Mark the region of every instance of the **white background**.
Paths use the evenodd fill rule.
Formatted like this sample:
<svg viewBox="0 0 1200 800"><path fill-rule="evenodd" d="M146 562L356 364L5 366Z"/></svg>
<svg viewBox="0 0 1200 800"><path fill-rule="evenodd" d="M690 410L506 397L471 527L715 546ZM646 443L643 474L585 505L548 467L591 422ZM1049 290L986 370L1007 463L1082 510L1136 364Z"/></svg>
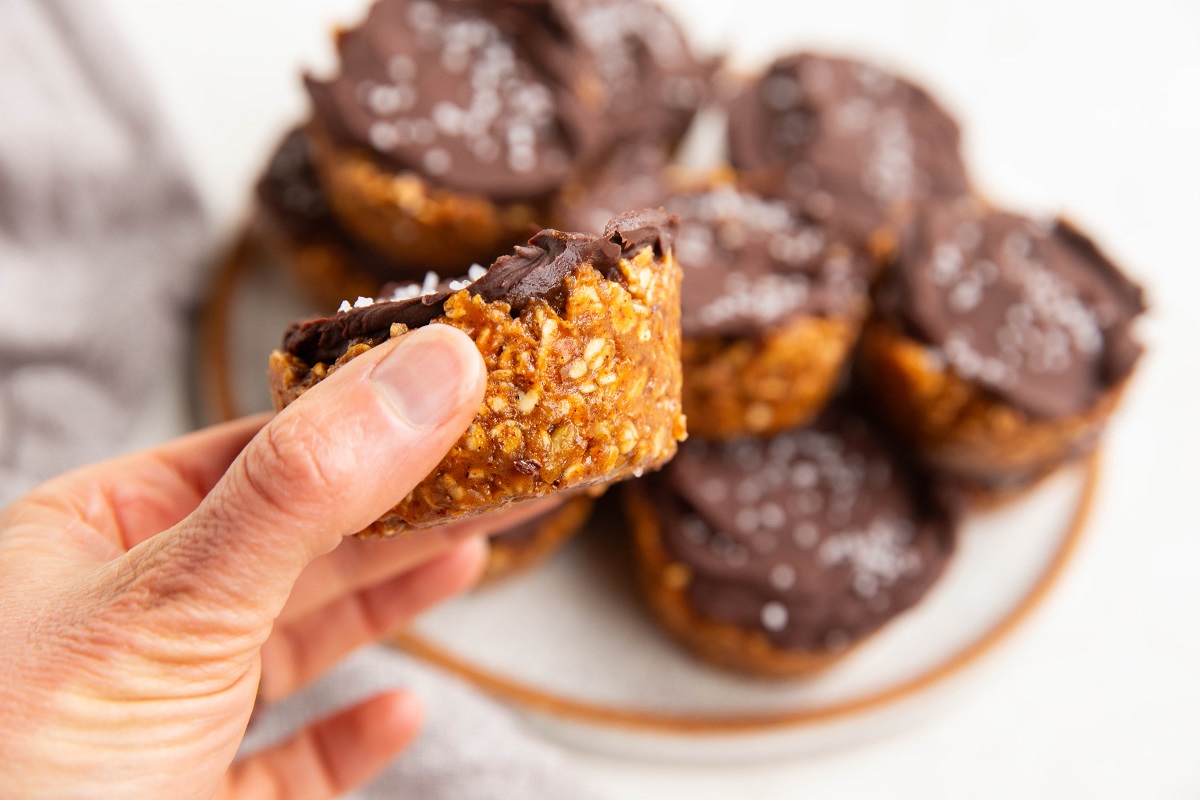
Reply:
<svg viewBox="0 0 1200 800"><path fill-rule="evenodd" d="M1200 797L1200 534L1197 530L1200 435L1200 90L1200 3L1190 0L1141 0L1135 3L1014 0L969 3L946 0L671 1L702 45L731 47L739 64L752 65L796 45L860 54L926 82L962 119L970 162L984 192L1002 203L1036 211L1065 212L1090 231L1150 289L1154 309L1143 331L1150 350L1109 436L1104 484L1085 543L1062 583L1036 616L944 714L902 736L816 759L736 767L672 767L577 756L582 768L610 796L638 798L825 797ZM297 75L301 67L329 65L328 28L357 18L363 0L208 0L188 3L151 0L109 0L185 146L214 217L226 235L245 213L249 188L278 134L306 110ZM144 426L140 439L165 437L185 423L181 409L173 407Z"/></svg>

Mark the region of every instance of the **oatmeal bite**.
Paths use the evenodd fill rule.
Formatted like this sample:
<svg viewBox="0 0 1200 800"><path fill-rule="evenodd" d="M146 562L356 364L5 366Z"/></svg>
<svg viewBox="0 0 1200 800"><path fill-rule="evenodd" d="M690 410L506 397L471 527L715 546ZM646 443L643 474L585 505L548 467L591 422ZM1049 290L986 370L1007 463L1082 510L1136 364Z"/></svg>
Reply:
<svg viewBox="0 0 1200 800"><path fill-rule="evenodd" d="M341 71L328 81L305 77L314 115L308 126L318 172L335 213L353 234L396 259L416 261L439 271L456 270L474 261L485 263L527 237L543 205L567 177L577 157L594 146L584 121L588 114L566 87L555 81L538 58L537 42L545 36L534 4L509 1L490 4L424 0L378 0L360 25L336 36Z"/></svg>
<svg viewBox="0 0 1200 800"><path fill-rule="evenodd" d="M736 187L732 174L717 173L700 180L669 171L663 150L648 146L628 150L597 173L590 191L559 205L560 219L594 230L600 214L633 201L660 205L678 218L677 253L685 275L681 300L685 410L691 433L706 438L765 435L811 421L839 385L870 306L868 286L877 268L861 247L854 247L836 217L814 218L782 200L769 199Z"/></svg>
<svg viewBox="0 0 1200 800"><path fill-rule="evenodd" d="M839 384L869 308L868 290L873 268L865 254L847 245L835 223L798 213L787 204L725 185L674 194L666 202L666 209L678 216L677 252L685 273L681 305L683 339L684 407L692 433L710 438L771 434L812 420L821 410Z"/></svg>
<svg viewBox="0 0 1200 800"><path fill-rule="evenodd" d="M459 327L475 340L489 372L484 400L475 420L437 468L364 535L381 536L492 510L516 501L567 489L594 487L656 469L672 456L686 432L680 397L679 271L672 250L673 220L661 211L641 211L614 217L601 236L545 230L488 269L440 288L433 273L424 287L402 287L389 298L345 303L337 315L293 324L271 357L269 374L275 406L280 409L341 365L377 345L421 325L436 323Z"/></svg>
<svg viewBox="0 0 1200 800"><path fill-rule="evenodd" d="M632 135L648 135L670 142L679 137L703 96L705 74L668 16L646 0L501 0L485 3L450 0L378 0L360 25L337 35L340 71L330 79L305 78L314 113L308 127L318 172L336 214L350 232L392 258L446 272L472 262L486 263L524 239L546 216L552 198L578 170Z"/></svg>
<svg viewBox="0 0 1200 800"><path fill-rule="evenodd" d="M920 86L869 64L845 58L799 53L779 58L756 80L745 87L730 104L728 132L730 162L765 194L788 197L816 216L837 215L859 239L871 241L874 256L886 262L894 253L900 227L918 211L918 205L935 199L959 197L969 191L968 175L961 155L959 127L952 117Z"/></svg>
<svg viewBox="0 0 1200 800"><path fill-rule="evenodd" d="M863 416L845 405L834 405L810 427L794 429L768 439L748 438L722 442L688 441L662 473L621 488L634 534L641 585L651 608L670 632L707 661L743 672L780 677L808 675L824 669L894 617L916 604L940 576L953 550L958 513L955 497L910 467Z"/></svg>
<svg viewBox="0 0 1200 800"><path fill-rule="evenodd" d="M1040 221L990 208L975 199L966 199L928 211L879 293L879 314L864 336L860 370L894 425L935 466L997 493L1025 485L1066 461L1093 449L1141 353L1132 328L1145 309L1142 289L1127 278L1085 235L1063 221Z"/></svg>

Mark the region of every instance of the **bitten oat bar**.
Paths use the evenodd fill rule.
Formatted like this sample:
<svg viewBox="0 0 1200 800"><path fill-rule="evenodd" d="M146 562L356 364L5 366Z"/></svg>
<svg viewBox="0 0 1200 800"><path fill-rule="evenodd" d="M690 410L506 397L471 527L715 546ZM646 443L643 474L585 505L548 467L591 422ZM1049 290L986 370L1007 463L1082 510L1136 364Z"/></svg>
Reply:
<svg viewBox="0 0 1200 800"><path fill-rule="evenodd" d="M1131 328L1145 308L1142 292L1088 238L1063 222L1042 222L989 208L974 199L966 199L928 212L879 294L879 318L868 326L862 349L862 373L897 429L935 466L996 493L1022 487L1071 458L1091 451L1141 353Z"/></svg>
<svg viewBox="0 0 1200 800"><path fill-rule="evenodd" d="M862 416L835 404L811 427L789 431L769 439L742 439L719 443L690 439L661 474L621 487L633 530L641 583L650 606L667 629L700 656L720 666L754 674L781 677L809 675L828 667L875 630L918 602L938 578L953 550L958 502L901 461Z"/></svg>
<svg viewBox="0 0 1200 800"><path fill-rule="evenodd" d="M474 422L435 470L364 535L381 536L493 510L512 502L562 490L597 486L658 468L669 459L686 433L680 398L679 270L672 251L671 220L664 212L642 211L614 217L602 236L543 231L474 281L453 282L445 292L435 286L413 287L404 299L346 303L336 316L293 324L270 361L271 388L276 407L280 409L350 359L413 328L432 323L453 325L470 334L479 348L489 373L484 401Z"/></svg>
<svg viewBox="0 0 1200 800"><path fill-rule="evenodd" d="M918 205L935 199L959 197L969 191L969 179L961 156L959 127L950 115L922 88L891 73L855 60L802 53L779 58L762 77L745 88L730 104L729 125L730 161L761 193L786 197L817 217L836 216L858 238L870 241L873 256L888 261L895 251L899 224L915 215Z"/></svg>

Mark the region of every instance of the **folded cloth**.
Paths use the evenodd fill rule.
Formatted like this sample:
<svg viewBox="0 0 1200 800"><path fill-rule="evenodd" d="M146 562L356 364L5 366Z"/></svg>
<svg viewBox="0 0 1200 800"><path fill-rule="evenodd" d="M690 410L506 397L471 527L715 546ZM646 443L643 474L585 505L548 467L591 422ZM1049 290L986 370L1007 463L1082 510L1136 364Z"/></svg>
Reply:
<svg viewBox="0 0 1200 800"><path fill-rule="evenodd" d="M0 176L0 508L41 481L68 468L113 454L166 376L175 377L186 320L184 309L196 293L208 232L199 197L182 164L180 154L112 25L94 0L3 0L0 4Z"/></svg>
<svg viewBox="0 0 1200 800"><path fill-rule="evenodd" d="M434 670L389 647L377 646L357 653L303 692L256 714L242 748L243 756L284 740L306 724L386 689L405 688L420 696L428 712L426 725L409 751L395 761L368 786L349 796L355 800L396 800L401 797L428 800L584 800L595 797L570 768L562 753L528 734L510 712L496 705L467 684Z"/></svg>

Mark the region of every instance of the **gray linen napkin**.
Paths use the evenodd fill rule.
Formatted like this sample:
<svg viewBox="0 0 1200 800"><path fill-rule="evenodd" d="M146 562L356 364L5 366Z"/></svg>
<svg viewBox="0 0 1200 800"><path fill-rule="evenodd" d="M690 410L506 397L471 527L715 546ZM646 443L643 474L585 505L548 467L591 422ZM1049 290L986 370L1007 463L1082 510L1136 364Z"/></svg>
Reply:
<svg viewBox="0 0 1200 800"><path fill-rule="evenodd" d="M176 377L189 304L198 292L203 252L212 245L198 196L175 145L99 2L92 0L0 0L0 329L0 508L39 482L70 467L112 455L147 404L152 388L167 376ZM419 692L428 708L427 726L414 748L357 798L385 798L580 798L589 798L560 753L524 732L512 715L471 688L389 649L378 647L359 654L299 696L260 713L245 747L255 748L286 735L305 722L387 687L404 686Z"/></svg>
<svg viewBox="0 0 1200 800"><path fill-rule="evenodd" d="M0 507L37 483L68 468L107 456L121 443L167 369L173 376L186 320L183 309L196 292L207 227L196 190L186 176L175 141L165 132L149 94L98 3L88 0L3 0L0 4L0 328Z"/></svg>
<svg viewBox="0 0 1200 800"><path fill-rule="evenodd" d="M426 706L427 723L411 749L367 787L349 796L355 800L398 800L405 797L438 800L588 800L596 796L583 786L559 750L528 735L515 717L469 685L417 662L413 658L382 645L358 652L306 690L281 703L256 713L241 752L250 753L280 741L305 724L386 689L405 688L418 694Z"/></svg>

